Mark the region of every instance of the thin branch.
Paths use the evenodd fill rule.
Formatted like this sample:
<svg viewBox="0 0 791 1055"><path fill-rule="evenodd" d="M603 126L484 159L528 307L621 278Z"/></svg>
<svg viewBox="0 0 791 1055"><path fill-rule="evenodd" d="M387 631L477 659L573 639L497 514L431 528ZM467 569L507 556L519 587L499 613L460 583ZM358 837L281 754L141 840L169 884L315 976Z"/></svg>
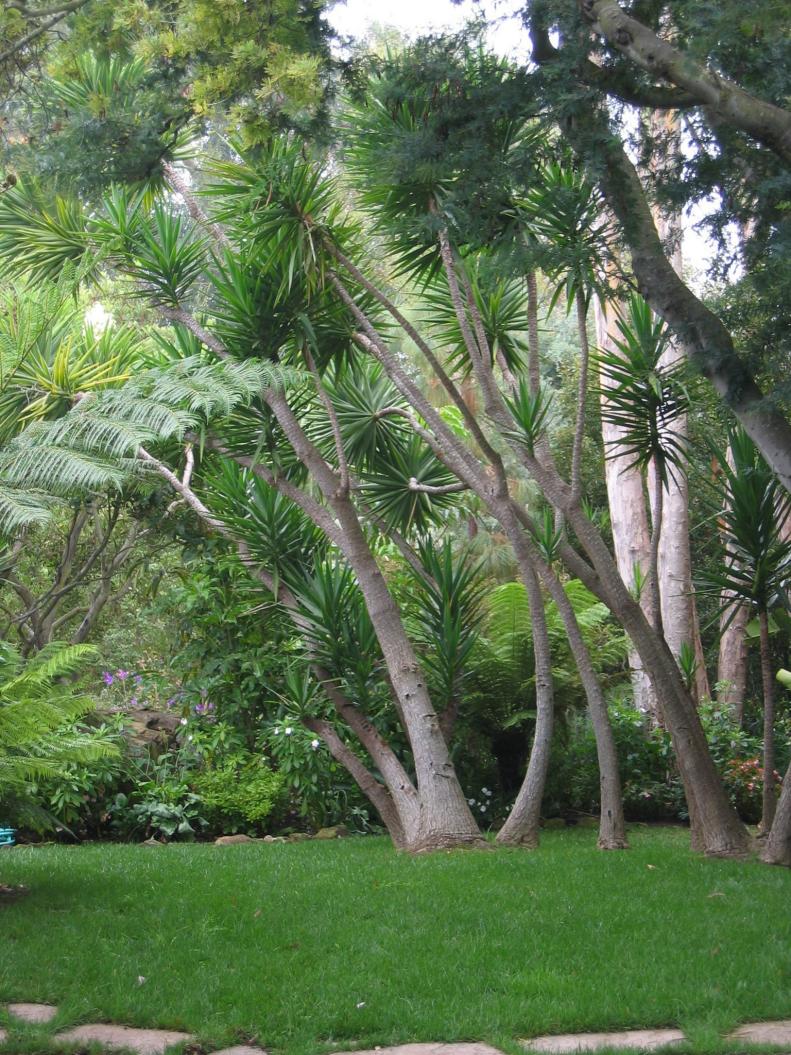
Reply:
<svg viewBox="0 0 791 1055"><path fill-rule="evenodd" d="M338 462L340 479L339 490L339 495L349 495L350 477L348 462L346 457L340 425L336 410L327 392L312 355L309 349L305 347L303 352L309 371L313 377L317 392L329 418Z"/></svg>
<svg viewBox="0 0 791 1055"><path fill-rule="evenodd" d="M74 0L64 8L40 25L16 40L12 46L0 54L0 64L5 62L21 51L29 44L41 36L64 19L68 14L84 5L88 0Z"/></svg>
<svg viewBox="0 0 791 1055"><path fill-rule="evenodd" d="M212 221L199 204L186 181L176 167L171 163L163 159L161 163L164 174L171 187L183 200L192 219L206 229L217 243L225 249L230 248L231 244L223 227Z"/></svg>
<svg viewBox="0 0 791 1055"><path fill-rule="evenodd" d="M469 490L468 484L460 481L459 483L437 486L420 483L415 477L411 477L408 484L410 492L423 493L434 495L441 495L460 492Z"/></svg>

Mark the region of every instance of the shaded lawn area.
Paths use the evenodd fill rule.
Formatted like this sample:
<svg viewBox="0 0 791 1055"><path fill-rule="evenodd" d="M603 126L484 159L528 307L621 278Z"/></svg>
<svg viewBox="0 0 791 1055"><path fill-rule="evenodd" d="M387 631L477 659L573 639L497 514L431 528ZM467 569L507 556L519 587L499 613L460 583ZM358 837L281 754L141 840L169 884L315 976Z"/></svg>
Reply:
<svg viewBox="0 0 791 1055"><path fill-rule="evenodd" d="M413 858L396 854L385 839L365 838L319 843L145 847L124 845L24 848L0 852L0 883L26 883L32 893L0 907L0 1000L53 1002L62 1008L55 1027L96 1020L185 1029L216 1045L247 1035L290 1055L355 1046L426 1040L483 1040L508 1045L507 1038L581 1029L679 1025L710 1048L715 1034L748 1020L791 1017L791 872L750 862L712 861L689 854L686 831L675 829L636 829L629 853L600 853L592 831L546 832L540 851L456 852Z"/></svg>

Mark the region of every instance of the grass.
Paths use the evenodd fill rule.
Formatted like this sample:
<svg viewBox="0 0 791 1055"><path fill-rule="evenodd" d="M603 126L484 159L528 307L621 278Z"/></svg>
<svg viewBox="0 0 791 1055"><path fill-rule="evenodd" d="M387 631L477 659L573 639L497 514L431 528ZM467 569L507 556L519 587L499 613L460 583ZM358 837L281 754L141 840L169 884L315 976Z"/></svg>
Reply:
<svg viewBox="0 0 791 1055"><path fill-rule="evenodd" d="M455 852L415 858L395 854L385 840L371 838L322 843L147 847L131 846L33 847L0 853L0 882L28 884L30 895L0 907L0 1000L53 1002L62 1008L54 1029L84 1021L110 1020L133 1025L186 1029L212 1045L255 1036L266 1048L291 1055L421 1040L485 1040L515 1052L515 1038L546 1032L670 1025L687 1030L693 1052L740 1051L717 1037L742 1021L791 1017L791 872L751 862L714 861L692 856L681 829L635 830L629 853L597 852L594 831L547 832L539 851ZM14 1051L42 1050L29 1032L11 1040Z"/></svg>

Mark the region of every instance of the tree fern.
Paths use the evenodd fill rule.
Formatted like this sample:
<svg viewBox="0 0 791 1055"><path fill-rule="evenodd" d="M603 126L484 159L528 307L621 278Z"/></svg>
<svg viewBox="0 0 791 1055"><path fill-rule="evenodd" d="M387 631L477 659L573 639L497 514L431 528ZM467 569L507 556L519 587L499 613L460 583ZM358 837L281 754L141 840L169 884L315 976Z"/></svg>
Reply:
<svg viewBox="0 0 791 1055"><path fill-rule="evenodd" d="M80 727L77 722L93 710L93 700L76 691L71 678L95 651L89 646L50 645L26 662L7 642L0 644L0 804L24 794L27 781L40 777L59 777L68 763L90 761L118 750L106 737Z"/></svg>

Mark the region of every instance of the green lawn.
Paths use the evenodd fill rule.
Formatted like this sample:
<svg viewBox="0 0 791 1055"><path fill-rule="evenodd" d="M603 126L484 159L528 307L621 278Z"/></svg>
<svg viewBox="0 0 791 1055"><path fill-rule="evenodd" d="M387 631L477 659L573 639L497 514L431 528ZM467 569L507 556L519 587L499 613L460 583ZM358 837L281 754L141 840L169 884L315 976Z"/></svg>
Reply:
<svg viewBox="0 0 791 1055"><path fill-rule="evenodd" d="M513 1038L544 1032L679 1024L691 1033L694 1051L716 1050L716 1034L746 1020L791 1017L791 872L750 862L713 861L690 855L683 830L637 830L629 853L598 853L593 831L547 832L539 851L455 852L415 858L395 854L384 839L215 847L210 845L45 847L0 852L0 882L28 884L30 895L0 907L0 999L55 1002L63 1009L55 1026L94 1020L187 1029L211 1044L247 1036L288 1055L406 1041L482 1039L513 1049Z"/></svg>

